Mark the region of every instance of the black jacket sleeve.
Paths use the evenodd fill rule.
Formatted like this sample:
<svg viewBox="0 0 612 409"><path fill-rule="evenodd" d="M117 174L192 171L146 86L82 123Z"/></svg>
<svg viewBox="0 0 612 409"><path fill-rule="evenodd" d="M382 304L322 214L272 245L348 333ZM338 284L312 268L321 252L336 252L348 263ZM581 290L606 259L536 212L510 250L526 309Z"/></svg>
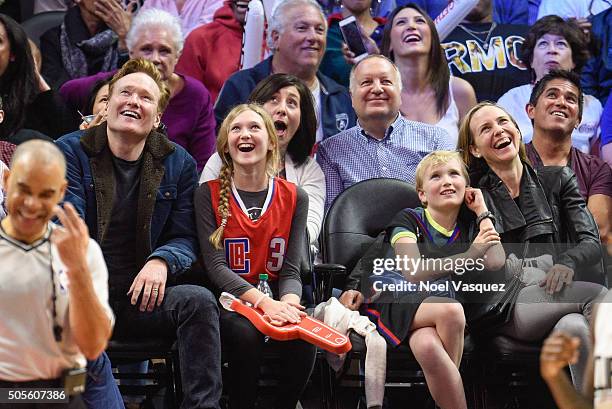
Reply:
<svg viewBox="0 0 612 409"><path fill-rule="evenodd" d="M558 256L557 262L580 272L580 268L593 265L599 262L601 258L601 252L598 229L593 217L587 208L586 203L580 193L576 175L569 167L563 167L558 178L559 188L558 209L553 209L557 220L560 226L561 241L566 243L570 246Z"/></svg>

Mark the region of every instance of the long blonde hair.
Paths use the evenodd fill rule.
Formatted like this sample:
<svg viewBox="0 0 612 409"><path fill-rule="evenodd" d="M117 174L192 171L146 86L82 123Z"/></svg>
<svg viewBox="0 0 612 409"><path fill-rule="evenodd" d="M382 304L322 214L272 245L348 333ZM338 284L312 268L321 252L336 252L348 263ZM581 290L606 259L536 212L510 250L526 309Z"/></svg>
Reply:
<svg viewBox="0 0 612 409"><path fill-rule="evenodd" d="M280 160L278 138L273 120L270 116L260 105L254 104L242 104L235 107L228 113L221 126L218 134L216 146L219 155L222 161L222 165L219 176L220 183L218 211L221 217L221 222L217 229L210 235L209 242L217 249L222 249L221 241L222 241L224 229L228 219L231 215L229 211L229 200L231 192L231 181L234 170L233 161L229 153L228 144L228 137L231 125L237 116L246 111L252 111L259 115L262 119L268 135L268 140L272 149L267 152L266 159L266 174L271 177L276 176Z"/></svg>

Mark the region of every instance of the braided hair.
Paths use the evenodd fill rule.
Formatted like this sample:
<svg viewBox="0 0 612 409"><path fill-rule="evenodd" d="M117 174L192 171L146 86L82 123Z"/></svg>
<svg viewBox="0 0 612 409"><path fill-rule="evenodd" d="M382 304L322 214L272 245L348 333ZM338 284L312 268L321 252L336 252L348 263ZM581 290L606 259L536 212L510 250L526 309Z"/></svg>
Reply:
<svg viewBox="0 0 612 409"><path fill-rule="evenodd" d="M266 172L268 176L272 177L277 174L280 161L280 156L278 148L278 139L273 121L269 114L260 105L252 104L242 104L235 107L230 111L224 120L220 128L217 140L217 152L222 160L222 167L219 175L220 187L219 194L220 198L217 210L221 218L221 222L217 229L210 235L209 242L217 249L223 249L222 242L224 229L231 214L229 210L229 200L231 192L231 188L232 176L234 172L234 165L228 149L228 138L230 127L238 115L246 111L252 111L259 115L263 120L268 135L269 143L273 149L269 150L266 157Z"/></svg>

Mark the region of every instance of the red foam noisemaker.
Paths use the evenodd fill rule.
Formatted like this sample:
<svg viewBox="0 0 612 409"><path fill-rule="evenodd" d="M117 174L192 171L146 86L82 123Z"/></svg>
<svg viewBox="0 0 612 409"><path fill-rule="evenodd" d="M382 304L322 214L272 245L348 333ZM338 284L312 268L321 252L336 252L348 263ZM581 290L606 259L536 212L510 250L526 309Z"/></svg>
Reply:
<svg viewBox="0 0 612 409"><path fill-rule="evenodd" d="M285 341L289 340L300 339L317 346L327 351L337 354L342 354L348 352L352 347L351 343L348 337L344 335L320 321L308 316L302 318L300 323L295 324L291 323L281 326L272 325L264 316L263 311L246 304L237 298L225 292L220 295L220 301L223 307L227 310L236 312L247 318L259 331L273 339L279 341Z"/></svg>

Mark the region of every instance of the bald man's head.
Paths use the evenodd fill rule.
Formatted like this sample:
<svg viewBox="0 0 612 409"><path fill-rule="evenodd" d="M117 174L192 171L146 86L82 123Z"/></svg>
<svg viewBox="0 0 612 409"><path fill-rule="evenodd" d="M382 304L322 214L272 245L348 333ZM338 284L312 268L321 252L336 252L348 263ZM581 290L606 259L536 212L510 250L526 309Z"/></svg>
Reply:
<svg viewBox="0 0 612 409"><path fill-rule="evenodd" d="M64 155L53 143L39 140L32 140L19 145L14 154L11 163L10 171L4 173L4 184L6 192L6 207L9 215L3 220L2 224L6 232L14 238L26 243L32 243L43 235L47 228L47 224L54 214L54 208L63 198L67 185L65 176L66 166Z"/></svg>
<svg viewBox="0 0 612 409"><path fill-rule="evenodd" d="M40 165L49 165L56 164L62 170L62 177L65 177L66 167L66 163L64 155L54 143L42 140L29 140L19 145L12 156L11 165L11 171L16 163L22 161L38 163ZM33 164L29 162L27 166L33 166Z"/></svg>

